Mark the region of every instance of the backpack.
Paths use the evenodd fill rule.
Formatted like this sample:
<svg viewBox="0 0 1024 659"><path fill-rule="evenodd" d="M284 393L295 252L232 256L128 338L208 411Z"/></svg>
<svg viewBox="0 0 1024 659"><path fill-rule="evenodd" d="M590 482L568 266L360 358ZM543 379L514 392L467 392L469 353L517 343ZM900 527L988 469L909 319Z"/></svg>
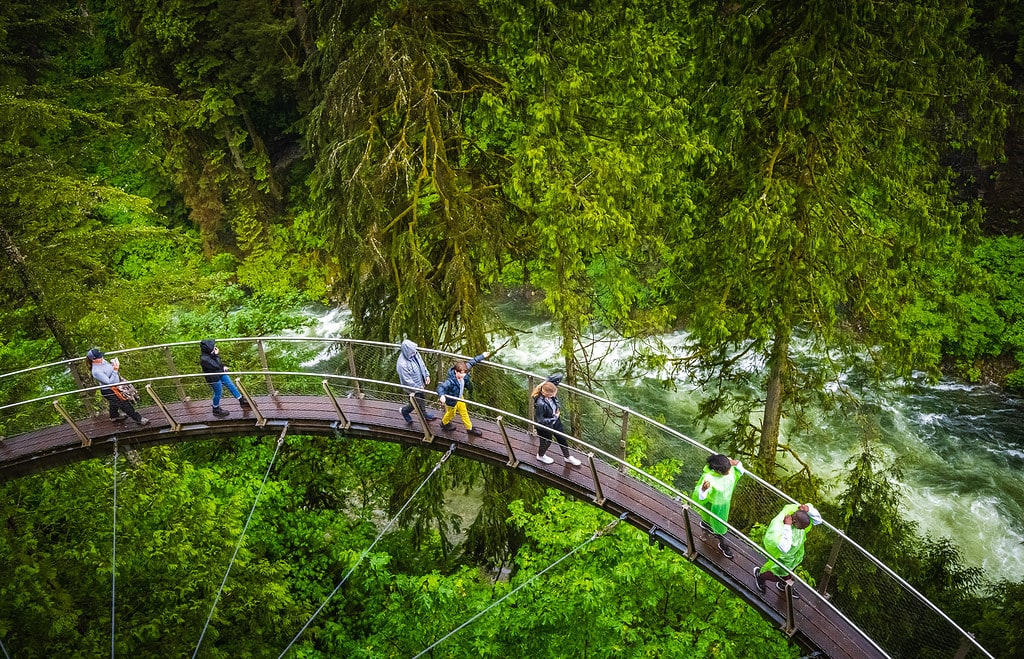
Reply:
<svg viewBox="0 0 1024 659"><path fill-rule="evenodd" d="M120 400L136 403L140 401L140 395L135 385L128 383L119 383L111 387L114 394Z"/></svg>

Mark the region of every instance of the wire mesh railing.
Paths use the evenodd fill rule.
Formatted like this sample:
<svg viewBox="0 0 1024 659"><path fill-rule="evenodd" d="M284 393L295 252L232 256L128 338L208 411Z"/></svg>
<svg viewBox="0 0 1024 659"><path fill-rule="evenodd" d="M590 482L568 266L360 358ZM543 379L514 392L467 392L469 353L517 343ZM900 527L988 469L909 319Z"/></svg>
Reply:
<svg viewBox="0 0 1024 659"><path fill-rule="evenodd" d="M902 578L827 521L807 536L807 554L796 576L863 632L892 657L992 657L974 639ZM218 339L224 364L243 376L250 395L324 395L320 379L309 375L330 375L332 391L339 397L369 397L396 402L396 410L409 399L396 381L395 366L399 345L356 340L301 337L247 337ZM697 441L638 412L563 382L558 388L567 434L587 450L592 449L615 467L685 502L712 451ZM57 399L70 418L80 419L106 409L96 387L79 388L72 372L78 360L66 360L0 375L0 439L65 422L50 401ZM148 382L163 401L207 400L211 393L199 370L199 346L195 341L110 351L107 356L120 358L122 378ZM528 430L533 416L531 392L545 377L495 362L483 362L470 371L473 384L471 411L474 416L493 419L502 415L505 421ZM759 524L765 524L793 499L749 472L737 485L728 526L744 538ZM641 445L647 455L671 455L677 466L671 482L662 481L646 471L648 465L627 463L632 448ZM431 376L430 391L447 377L448 368L462 355L420 348ZM428 404L438 408L436 397L428 396Z"/></svg>

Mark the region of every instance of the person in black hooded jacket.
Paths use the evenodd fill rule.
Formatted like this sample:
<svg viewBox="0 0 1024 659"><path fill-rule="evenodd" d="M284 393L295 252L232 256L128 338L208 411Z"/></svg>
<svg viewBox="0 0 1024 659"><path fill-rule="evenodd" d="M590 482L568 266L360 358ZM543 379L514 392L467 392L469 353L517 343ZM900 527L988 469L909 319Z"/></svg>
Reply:
<svg viewBox="0 0 1024 659"><path fill-rule="evenodd" d="M227 374L228 369L222 362L219 356L219 348L216 347L215 340L209 339L200 341L201 357L200 355L200 364L202 371L207 374L205 378L213 391L213 415L220 417L229 416L230 412L222 409L220 404L223 388L226 386L231 394L238 399L240 406L244 409L249 407L249 405Z"/></svg>

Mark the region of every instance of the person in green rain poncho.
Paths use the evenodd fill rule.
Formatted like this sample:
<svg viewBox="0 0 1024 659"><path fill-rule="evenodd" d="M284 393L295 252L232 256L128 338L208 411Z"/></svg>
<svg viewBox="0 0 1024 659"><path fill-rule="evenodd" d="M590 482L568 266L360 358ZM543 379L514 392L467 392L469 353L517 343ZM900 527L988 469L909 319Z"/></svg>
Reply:
<svg viewBox="0 0 1024 659"><path fill-rule="evenodd" d="M697 510L702 518L700 524L701 528L718 536L718 548L726 558L730 559L734 556L726 541L727 526L723 523L728 520L732 496L738 480L745 472L741 463L722 454L713 454L708 457L706 466L694 489L692 498L702 506Z"/></svg>
<svg viewBox="0 0 1024 659"><path fill-rule="evenodd" d="M823 521L819 512L809 503L803 504L787 504L770 523L764 535L763 546L773 560L769 560L760 568L754 568L755 585L762 594L766 592L766 581L774 582L777 590L784 593L786 584L793 585L792 571L798 567L803 559L806 534L812 524L819 524ZM792 597L800 599L795 590Z"/></svg>

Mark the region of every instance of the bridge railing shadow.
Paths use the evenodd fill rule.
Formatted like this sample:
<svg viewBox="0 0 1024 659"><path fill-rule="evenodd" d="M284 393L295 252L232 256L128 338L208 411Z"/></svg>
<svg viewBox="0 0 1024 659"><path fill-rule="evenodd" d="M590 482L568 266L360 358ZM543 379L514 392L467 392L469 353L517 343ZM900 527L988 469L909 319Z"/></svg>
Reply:
<svg viewBox="0 0 1024 659"><path fill-rule="evenodd" d="M827 521L808 535L807 555L797 576L894 657L991 657L967 633L896 573ZM224 362L242 378L251 395L325 395L319 379L310 375L331 375L332 392L339 397L366 397L394 401L397 407L408 400L406 393L394 383L398 345L356 340L301 337L248 337L217 339ZM641 413L563 382L558 388L569 435L586 450L592 449L620 470L646 482L685 503L712 450L697 441ZM53 403L55 399L73 420L107 412L97 387L79 388L72 373L76 359L0 374L0 437L8 437L65 422ZM166 402L210 399L210 389L198 371L199 345L193 341L111 351L106 356L119 358L124 379L151 384L157 395ZM529 431L533 414L531 392L546 377L494 362L484 362L472 370L472 416L493 419L500 415ZM792 498L750 473L736 487L729 529L757 546L764 526ZM432 376L430 391L445 377L452 362L465 356L420 348ZM670 455L679 467L671 484L645 470L655 459ZM627 456L650 455L635 466L626 462ZM438 409L436 394L428 393L428 405Z"/></svg>

